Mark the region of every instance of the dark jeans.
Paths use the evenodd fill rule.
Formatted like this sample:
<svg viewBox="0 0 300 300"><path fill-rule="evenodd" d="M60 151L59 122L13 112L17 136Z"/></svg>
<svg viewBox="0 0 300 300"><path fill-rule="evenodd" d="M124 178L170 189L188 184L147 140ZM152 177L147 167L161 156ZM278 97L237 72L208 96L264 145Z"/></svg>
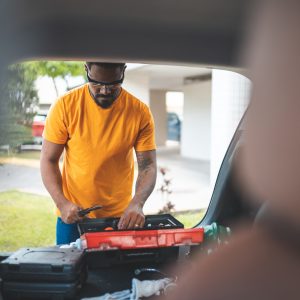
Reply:
<svg viewBox="0 0 300 300"><path fill-rule="evenodd" d="M74 242L80 237L76 222L75 224L68 224L64 223L60 217L57 218L56 231L56 244L59 245L65 244L69 244L72 242Z"/></svg>

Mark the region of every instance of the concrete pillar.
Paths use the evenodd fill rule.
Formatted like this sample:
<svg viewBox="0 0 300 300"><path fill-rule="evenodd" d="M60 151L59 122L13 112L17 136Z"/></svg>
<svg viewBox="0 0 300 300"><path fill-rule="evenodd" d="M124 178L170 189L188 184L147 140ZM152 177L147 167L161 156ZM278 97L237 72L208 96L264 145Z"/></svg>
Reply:
<svg viewBox="0 0 300 300"><path fill-rule="evenodd" d="M184 100L183 119L181 135L181 155L185 157L204 160L210 160L211 144L211 80L188 84L184 86L182 91L184 92Z"/></svg>
<svg viewBox="0 0 300 300"><path fill-rule="evenodd" d="M157 146L163 146L166 144L167 136L167 119L166 98L166 92L168 91L162 90L150 90L150 108L154 118L156 131L156 142Z"/></svg>
<svg viewBox="0 0 300 300"><path fill-rule="evenodd" d="M251 86L250 80L240 74L228 71L220 70L213 70L212 75L212 109L211 113L212 117L211 158L211 185L214 185L218 172L226 151L241 118L244 113L249 102Z"/></svg>
<svg viewBox="0 0 300 300"><path fill-rule="evenodd" d="M140 100L149 105L150 100L149 87L149 76L138 72L130 72L126 73L125 71L125 77L123 86L128 92L132 94Z"/></svg>

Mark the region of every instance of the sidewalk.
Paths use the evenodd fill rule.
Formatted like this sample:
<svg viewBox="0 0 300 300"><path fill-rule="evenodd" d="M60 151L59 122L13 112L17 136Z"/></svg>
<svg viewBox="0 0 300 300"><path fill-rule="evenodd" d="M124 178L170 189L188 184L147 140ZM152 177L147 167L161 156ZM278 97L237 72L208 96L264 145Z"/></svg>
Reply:
<svg viewBox="0 0 300 300"><path fill-rule="evenodd" d="M184 158L180 157L178 145L172 144L171 146L158 148L157 153L157 163L158 167L168 168L167 177L171 179L171 188L172 192L169 196L169 200L174 204L177 211L199 209L207 207L210 199L209 170L209 163L198 160ZM13 189L36 194L48 195L41 179L38 160L30 159L7 158L9 159L1 159L0 163L0 192ZM162 175L158 171L157 183L155 188L145 205L144 210L146 214L156 213L160 209L166 204L166 200L158 189L159 189L163 181Z"/></svg>
<svg viewBox="0 0 300 300"><path fill-rule="evenodd" d="M210 167L209 162L181 157L179 146L174 144L167 147L161 147L157 149L157 162L158 168L161 167L168 169L167 177L171 179L171 188L172 192L169 196L169 200L175 205L175 209L178 211L206 208L210 200L211 191L210 190L210 181L209 173ZM163 207L166 201L162 195L158 190L162 183L163 179L162 175L158 171L157 183L154 191L147 201L144 209L146 213L152 213Z"/></svg>

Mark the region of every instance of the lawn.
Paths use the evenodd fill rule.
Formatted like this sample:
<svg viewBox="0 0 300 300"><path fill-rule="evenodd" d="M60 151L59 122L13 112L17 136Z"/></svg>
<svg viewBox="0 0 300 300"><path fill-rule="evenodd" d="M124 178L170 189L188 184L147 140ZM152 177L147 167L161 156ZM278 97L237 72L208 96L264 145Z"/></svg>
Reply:
<svg viewBox="0 0 300 300"><path fill-rule="evenodd" d="M0 193L0 252L10 251L14 251L22 247L32 247L53 245L55 242L55 226L56 218L54 212L54 205L50 198L48 197L14 191L10 191Z"/></svg>
<svg viewBox="0 0 300 300"><path fill-rule="evenodd" d="M0 252L14 251L22 247L34 247L54 245L55 241L55 229L56 217L54 213L55 206L49 197L15 191L0 192ZM189 228L195 226L203 217L206 210L201 210L197 211L189 211L172 213L177 219L185 225L185 228Z"/></svg>
<svg viewBox="0 0 300 300"><path fill-rule="evenodd" d="M183 224L184 224L184 228L189 228L193 227L199 223L202 219L204 216L207 209L204 209L200 210L195 210L191 211L177 212L171 214L177 219Z"/></svg>

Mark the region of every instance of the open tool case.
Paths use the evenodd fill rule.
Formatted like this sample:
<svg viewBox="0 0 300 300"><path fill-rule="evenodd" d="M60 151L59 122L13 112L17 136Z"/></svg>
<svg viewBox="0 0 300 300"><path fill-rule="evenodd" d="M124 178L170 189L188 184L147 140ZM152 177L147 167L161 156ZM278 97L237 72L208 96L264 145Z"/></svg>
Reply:
<svg viewBox="0 0 300 300"><path fill-rule="evenodd" d="M143 228L139 228L134 230L141 230L139 231L158 229L169 229L184 228L183 224L171 215L169 214L163 214L161 215L147 215L145 218L145 223ZM117 226L118 226L119 218L103 218L99 219L88 219L83 222L78 223L78 228L81 235L86 233L107 231L107 229L116 231L120 231Z"/></svg>
<svg viewBox="0 0 300 300"><path fill-rule="evenodd" d="M96 267L108 267L114 265L138 263L162 263L166 264L177 259L182 246L190 245L190 247L199 246L203 239L203 228L189 229L183 229L183 224L181 223L172 216L168 214L162 215L150 215L146 217L144 228L121 230L117 230L118 218L114 218L94 219L78 224L83 247L86 251L90 253L87 257L89 266L93 268Z"/></svg>

